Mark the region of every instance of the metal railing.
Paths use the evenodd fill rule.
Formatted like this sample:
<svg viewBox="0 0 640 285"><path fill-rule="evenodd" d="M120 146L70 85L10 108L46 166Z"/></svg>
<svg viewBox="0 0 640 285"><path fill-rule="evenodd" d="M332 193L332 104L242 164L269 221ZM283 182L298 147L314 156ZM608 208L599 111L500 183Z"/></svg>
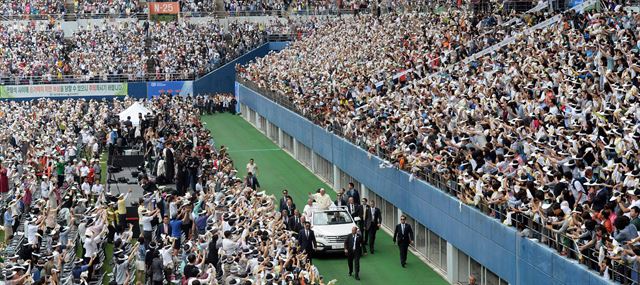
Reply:
<svg viewBox="0 0 640 285"><path fill-rule="evenodd" d="M311 10L302 10L295 12L284 10L249 10L227 11L186 12L181 12L178 14L179 18L189 18L212 17L216 18L237 17L257 17L272 16L281 17L298 15L303 16L307 15L311 16L322 15L337 15L351 12L351 10L342 10L325 10L321 11ZM72 12L45 14L22 14L0 15L0 21L7 21L34 20L48 20L52 19L61 20L72 21L80 19L115 19L134 18L140 20L145 20L149 18L148 12L138 12L128 13L124 12L110 13L86 13L82 11Z"/></svg>
<svg viewBox="0 0 640 285"><path fill-rule="evenodd" d="M31 76L22 75L8 76L0 76L0 85L30 85L53 84L91 83L110 83L133 82L160 81L183 80L195 80L205 75L209 72L222 65L227 62L222 62L209 69L201 72L191 73L152 73L130 74L110 74L99 76L88 77L83 75L72 75L50 76L45 75Z"/></svg>
<svg viewBox="0 0 640 285"><path fill-rule="evenodd" d="M521 230L526 229L530 232L532 237L542 243L561 252L566 257L576 259L589 268L597 271L599 263L593 255L593 251L580 252L577 248L577 242L571 237L554 229L548 229L549 222L543 220L542 223L534 221L533 217L520 213L506 206L506 201L499 203L491 203L483 198L475 205L464 202L503 223L511 215L512 225ZM257 92L274 102L306 118L315 124L325 128L330 132L347 140L353 144L368 151L369 147L359 135L346 135L341 125L337 124L328 124L326 118L321 114L310 112L298 107L290 98L277 92L262 88L252 82L237 75L236 80L244 86ZM459 176L452 172L440 172L430 167L426 167L411 173L414 178L423 180L438 189L458 199L470 194L463 191L465 187L455 178ZM612 268L609 268L611 278L617 282L624 284L631 284L638 281L631 278L632 274L639 274L639 272L623 262L618 260L612 262ZM373 154L381 158L393 167L398 169L397 159L391 156L390 150L383 150L378 148ZM399 170L408 172L406 168Z"/></svg>
<svg viewBox="0 0 640 285"><path fill-rule="evenodd" d="M299 35L298 34L286 33L280 33L276 34L271 34L267 35L267 42L288 42L293 41L297 39ZM308 35L305 33L300 33L300 36L304 37Z"/></svg>

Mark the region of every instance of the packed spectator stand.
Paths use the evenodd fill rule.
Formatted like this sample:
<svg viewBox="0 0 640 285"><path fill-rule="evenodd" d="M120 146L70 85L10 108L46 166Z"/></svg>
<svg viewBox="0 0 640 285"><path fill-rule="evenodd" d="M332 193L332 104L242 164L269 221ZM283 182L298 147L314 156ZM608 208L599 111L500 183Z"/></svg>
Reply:
<svg viewBox="0 0 640 285"><path fill-rule="evenodd" d="M181 21L175 23L117 22L83 26L69 38L65 38L59 25L41 22L31 22L27 23L11 22L0 23L0 48L3 63L0 69L0 80L5 84L26 84L92 82L112 82L127 81L193 79L204 74L266 42L266 28L268 24L261 24L245 22L233 23L224 27L215 20L197 24ZM273 22L279 27L287 24ZM29 36L25 31L32 31Z"/></svg>
<svg viewBox="0 0 640 285"><path fill-rule="evenodd" d="M115 284L128 284L135 279L155 282L187 282L191 284L238 284L303 280L324 283L316 268L307 261L305 254L296 250L295 239L284 228L280 215L275 209L276 198L244 186L223 146L217 151L211 138L199 119L200 113L235 111L233 95L213 94L186 98L163 96L141 103L152 111L149 116L141 116L137 126L128 117L126 121L113 120L114 115L136 101L129 99L123 101L41 100L30 102L1 102L0 109L5 115L2 120L8 124L24 123L25 129L7 129L2 145L2 164L0 178L3 201L13 201L3 206L3 220L7 245L2 254L4 258L3 274L7 284L102 284L103 277ZM145 193L137 202L140 237L131 243L136 226L127 220L125 204L132 191L102 185L101 180L107 179L98 159L103 151L110 152L124 140L127 146L137 146L145 148L146 164L139 167L138 181ZM113 259L106 256L106 244L113 245Z"/></svg>
<svg viewBox="0 0 640 285"><path fill-rule="evenodd" d="M399 168L429 182L520 231L521 236L541 241L619 283L638 281L640 210L638 149L640 110L638 106L638 16L615 5L607 12L565 13L560 22L539 30L527 29L553 16L544 12L516 14L506 11L482 12L455 9L383 14L363 14L303 25L308 35L288 48L238 70L257 88L280 94L296 111L389 162L379 166ZM180 260L199 269L198 282L212 284L248 279L269 280L292 278L318 279L318 271L295 252L290 259L282 259L281 251L293 250L286 232L270 245L277 256L269 256L258 241L281 230L276 213L255 224L249 217L273 211L273 198L242 187L224 150L218 152L194 114L236 110L229 94L185 99L162 97L144 104L158 114L169 114L144 130L109 121L110 117L133 102L41 101L29 103L1 103L2 120L14 130L26 118L35 118L20 135L5 134L2 169L8 174L7 195L18 203L4 205L15 228L5 250L5 276L18 284L35 276L61 284L79 279L95 285L106 275L104 250L85 251L114 243L116 271L110 278L118 284L128 283L143 267L150 278L181 278ZM260 25L240 22L224 28L215 23L121 24L82 28L69 40L64 39L55 21L49 23L1 24L3 64L0 69L5 84L27 84L57 82L190 79L203 74L263 43L270 30L290 30L287 24ZM108 148L113 128L143 142L152 159L139 182L153 189L140 203L141 220L165 219L170 225L181 223L179 234L160 234L161 222L154 226L134 247L128 242L134 232L119 220L121 196L104 189L94 193L92 187L99 178L99 151ZM158 161L166 162L166 149L176 149L176 164L182 171L174 193L169 186L156 189L154 179L168 174L158 170ZM476 59L473 55L509 37L516 37L513 43ZM276 275L268 272L279 265L293 264L292 274ZM77 5L90 13L105 12L97 4L88 1ZM210 256L211 250L226 246L237 255ZM238 265L254 264L253 275L239 272ZM224 261L222 267L205 266L216 258ZM193 153L184 145L199 141ZM93 123L81 114L88 113L99 119ZM173 245L189 239L194 241L185 247ZM75 246L84 247L82 256L76 256ZM40 114L32 113L33 107L45 110ZM47 202L34 202L39 196ZM210 9L197 6L193 11ZM73 114L67 118L60 111Z"/></svg>
<svg viewBox="0 0 640 285"><path fill-rule="evenodd" d="M447 39L414 49L414 43L421 43L420 31L406 31L416 26L394 27L394 21L403 22L410 14L383 16L379 19L352 19L366 24L367 32L357 32L363 25L341 21L355 31L348 37L336 36L331 23L319 29L315 35L294 44L288 49L239 68L242 81L309 119L388 161L381 168L394 167L410 172L413 177L423 179L519 230L522 236L540 241L558 250L559 254L574 258L609 279L626 284L638 281L638 209L638 128L639 115L638 96L637 30L639 15L614 4L611 11L578 13L571 11L564 13L560 21L542 29L524 29L513 31L516 39L513 43L479 58L472 58L468 63L454 59L455 41ZM437 48L446 51L435 56L441 64L421 72L403 73L403 69L417 70L418 62L435 62L428 52ZM431 25L435 36L444 37L456 32L448 25ZM462 30L459 37L479 38Z"/></svg>
<svg viewBox="0 0 640 285"><path fill-rule="evenodd" d="M367 93L390 89L395 84L405 84L414 79L419 79L444 70L450 66L498 42L543 20L550 15L543 12L528 14L497 13L480 14L458 9L450 9L443 11L394 13L337 19L320 23L321 28L304 40L293 43L292 48L259 59L247 69L239 68L245 77L256 82L261 87L269 86L270 90L286 90L295 105L304 106L307 99L311 99L316 108L304 109L303 113L314 116L324 111L324 107L344 103L332 100L335 95L353 86L356 93ZM300 92L308 89L313 89L318 98ZM322 96L325 92L331 96Z"/></svg>
<svg viewBox="0 0 640 285"><path fill-rule="evenodd" d="M488 12L499 6L505 10L523 12L536 5L536 1L522 0L508 1L471 1L467 2L459 1L436 1L424 2L412 0L351 0L347 1L325 0L248 0L224 0L220 1L210 0L177 0L181 17L195 17L258 16L317 15L357 13L359 11L367 11L373 13L380 13L386 11L402 11L439 4L463 6L468 5L470 10ZM154 1L124 0L65 0L9 1L0 1L0 19L27 20L47 20L51 18L58 20L65 19L71 21L77 19L121 18L135 17L139 19L147 19L149 12L148 3ZM559 1L552 1L553 5L558 6Z"/></svg>
<svg viewBox="0 0 640 285"><path fill-rule="evenodd" d="M237 21L226 25L214 20L191 22L187 18L174 22L156 23L144 21L105 21L99 24L90 22L81 24L71 35L65 37L61 21L51 17L46 21L7 21L0 23L0 46L2 65L0 69L0 81L6 85L61 83L136 81L149 80L183 80L196 78L266 42L269 35L287 34L296 39L313 34L316 28L326 22L328 17L305 16L274 20L264 23ZM404 20L416 24L406 30L406 47L411 53L394 57L425 57L411 64L418 65L417 76L431 72L443 64L456 61L509 35L523 25L531 25L547 17L544 11L522 15L503 10L499 13L473 13L455 9L445 13L402 1L398 2L381 2L380 6L389 5L385 11L416 11L403 14ZM367 17L342 17L342 21L355 25L371 24L371 19ZM427 22L434 25L428 32L451 29L450 33L443 35L426 35L420 28L428 26L420 22ZM401 58L394 58L394 64L381 72L387 73L402 69L405 64ZM386 25L378 30L377 38L396 28L392 25ZM369 49L379 48L381 43ZM439 47L431 51L432 46Z"/></svg>
<svg viewBox="0 0 640 285"><path fill-rule="evenodd" d="M315 0L310 1L272 0L233 1L229 0L220 1L210 0L177 0L180 6L180 12L186 16L204 16L215 15L219 16L232 15L282 15L288 13L306 13L321 14L358 9L370 9L374 6L380 5L386 9L396 9L402 6L416 5L416 1L400 0L393 0L377 1L337 1ZM46 19L49 15L56 18L61 17L93 18L98 17L131 17L150 13L146 2L155 2L153 1L125 0L76 0L70 1L66 0L8 1L0 1L0 16L8 17L16 19ZM169 2L167 1L155 1L159 2Z"/></svg>

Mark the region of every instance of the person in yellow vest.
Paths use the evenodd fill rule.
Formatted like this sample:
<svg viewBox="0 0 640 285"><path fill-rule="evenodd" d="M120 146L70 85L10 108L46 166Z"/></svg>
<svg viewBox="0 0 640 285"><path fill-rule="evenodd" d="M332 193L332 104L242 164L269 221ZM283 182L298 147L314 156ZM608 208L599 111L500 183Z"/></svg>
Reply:
<svg viewBox="0 0 640 285"><path fill-rule="evenodd" d="M118 197L117 204L117 210L119 226L120 226L123 230L126 225L126 200L130 194L133 190L129 187L128 193L124 194L121 193Z"/></svg>
<svg viewBox="0 0 640 285"><path fill-rule="evenodd" d="M111 202L108 208L107 209L107 213L108 235L108 240L109 242L113 242L113 238L116 230L116 226L119 224L118 217L117 207L116 203Z"/></svg>

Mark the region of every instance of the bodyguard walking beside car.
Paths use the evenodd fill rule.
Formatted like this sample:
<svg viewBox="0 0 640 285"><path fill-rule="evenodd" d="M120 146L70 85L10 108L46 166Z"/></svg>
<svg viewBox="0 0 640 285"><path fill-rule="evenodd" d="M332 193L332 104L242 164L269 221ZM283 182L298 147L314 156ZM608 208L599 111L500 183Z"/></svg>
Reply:
<svg viewBox="0 0 640 285"><path fill-rule="evenodd" d="M393 237L393 242L398 244L400 252L400 256L401 266L404 267L406 266L406 262L408 250L409 245L413 243L413 231L410 225L406 223L406 218L403 214L400 219L401 220L400 224L396 225Z"/></svg>
<svg viewBox="0 0 640 285"><path fill-rule="evenodd" d="M312 265L312 257L314 250L317 246L316 240L314 232L310 228L311 225L310 222L305 222L304 227L298 234L298 239L300 248L306 252L309 261Z"/></svg>
<svg viewBox="0 0 640 285"><path fill-rule="evenodd" d="M352 229L352 233L346 238L344 245L345 249L344 250L348 258L349 275L351 276L355 270L355 279L360 280L359 274L360 268L360 259L362 255L362 244L363 240L361 235L358 232L358 228L354 226Z"/></svg>
<svg viewBox="0 0 640 285"><path fill-rule="evenodd" d="M365 241L368 241L369 250L371 254L375 254L374 253L376 234L380 227L382 223L381 213L379 209L375 207L375 201L371 200L367 209L367 213L365 217L365 227L364 231L365 235Z"/></svg>

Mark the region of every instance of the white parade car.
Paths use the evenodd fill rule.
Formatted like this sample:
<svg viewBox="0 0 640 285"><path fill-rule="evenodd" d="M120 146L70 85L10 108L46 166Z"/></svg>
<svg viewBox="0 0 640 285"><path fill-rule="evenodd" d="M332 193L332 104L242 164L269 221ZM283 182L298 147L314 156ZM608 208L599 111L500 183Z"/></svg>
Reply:
<svg viewBox="0 0 640 285"><path fill-rule="evenodd" d="M346 207L331 207L325 210L314 209L311 220L311 227L315 234L317 245L316 251L342 251L344 248L344 243L347 237L351 234L352 228L356 226L355 222L348 212Z"/></svg>

